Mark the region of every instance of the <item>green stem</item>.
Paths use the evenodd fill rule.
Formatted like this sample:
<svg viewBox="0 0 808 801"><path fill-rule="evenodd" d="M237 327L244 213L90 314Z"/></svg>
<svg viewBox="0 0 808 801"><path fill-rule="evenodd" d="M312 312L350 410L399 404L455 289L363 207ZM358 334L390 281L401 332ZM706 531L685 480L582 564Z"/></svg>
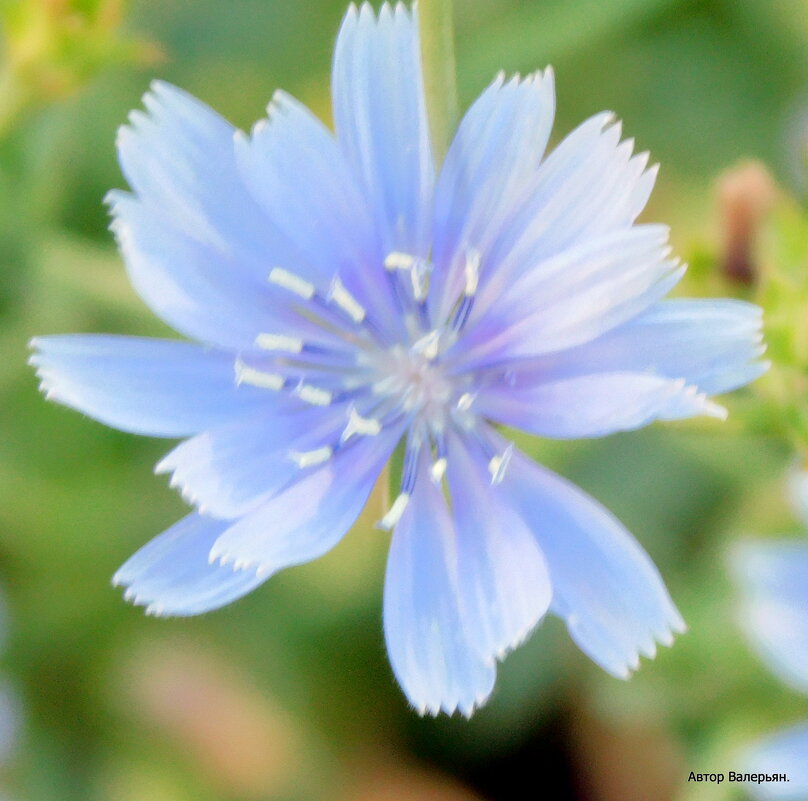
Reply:
<svg viewBox="0 0 808 801"><path fill-rule="evenodd" d="M419 0L418 6L422 65L427 106L434 157L439 165L446 153L457 122L458 108L454 51L452 0Z"/></svg>

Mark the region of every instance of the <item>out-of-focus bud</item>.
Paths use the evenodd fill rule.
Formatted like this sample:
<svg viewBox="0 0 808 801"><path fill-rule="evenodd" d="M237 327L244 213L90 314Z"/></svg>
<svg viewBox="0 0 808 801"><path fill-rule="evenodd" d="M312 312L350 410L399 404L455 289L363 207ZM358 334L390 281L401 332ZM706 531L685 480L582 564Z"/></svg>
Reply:
<svg viewBox="0 0 808 801"><path fill-rule="evenodd" d="M725 171L719 178L717 184L717 193L722 239L721 268L725 277L733 282L748 285L756 283L759 273L755 252L758 233L762 223L773 207L776 197L775 183L769 173L761 163L750 160Z"/></svg>
<svg viewBox="0 0 808 801"><path fill-rule="evenodd" d="M3 33L3 62L0 66L0 134L22 114L45 103L64 98L75 92L104 67L114 64L154 62L160 58L160 51L154 44L124 36L120 30L125 0L7 0L0 4L0 21Z"/></svg>

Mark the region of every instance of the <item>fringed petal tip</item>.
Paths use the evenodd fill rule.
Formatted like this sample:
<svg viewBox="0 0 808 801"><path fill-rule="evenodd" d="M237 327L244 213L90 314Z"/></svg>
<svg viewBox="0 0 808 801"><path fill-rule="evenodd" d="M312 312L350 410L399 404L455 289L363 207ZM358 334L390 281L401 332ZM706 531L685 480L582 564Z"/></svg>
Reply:
<svg viewBox="0 0 808 801"><path fill-rule="evenodd" d="M677 636L687 633L687 626L678 613L674 609L675 617L670 620L667 627L649 634L645 641L636 645L636 650L629 654L625 654L625 661L606 661L601 658L590 655L607 673L621 680L628 681L638 672L642 665L641 656L652 662L656 657L658 652L657 646L672 647Z"/></svg>
<svg viewBox="0 0 808 801"><path fill-rule="evenodd" d="M452 717L457 713L466 720L470 720L474 713L489 702L493 693L493 687L485 693L481 693L470 702L458 700L452 701L443 700L440 704L419 704L411 698L408 699L412 708L419 716L436 718L442 714Z"/></svg>
<svg viewBox="0 0 808 801"><path fill-rule="evenodd" d="M258 578L263 580L271 577L279 569L277 565L272 565L249 559L239 558L231 553L222 551L214 546L208 556L208 563L212 566L217 566L226 567L235 572L252 572Z"/></svg>

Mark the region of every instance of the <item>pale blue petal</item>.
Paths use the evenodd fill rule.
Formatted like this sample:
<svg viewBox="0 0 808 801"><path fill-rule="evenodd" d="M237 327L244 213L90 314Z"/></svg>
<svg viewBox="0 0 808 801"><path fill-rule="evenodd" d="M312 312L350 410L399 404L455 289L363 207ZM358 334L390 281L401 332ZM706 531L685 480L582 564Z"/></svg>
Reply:
<svg viewBox="0 0 808 801"><path fill-rule="evenodd" d="M172 472L171 485L178 488L185 499L205 513L218 518L237 518L252 511L295 479L298 469L293 459L293 453L308 452L337 441L348 416L343 407L310 407L269 416L262 412L248 415L203 432L177 446L156 466L156 472Z"/></svg>
<svg viewBox="0 0 808 801"><path fill-rule="evenodd" d="M675 379L681 378L708 394L723 393L754 380L767 369L767 363L759 360L762 354L762 310L755 305L736 300L699 300L673 299L658 303L636 318L592 341L571 349L513 363L509 368L514 386L529 386L544 380L554 380L592 374L616 372L644 373Z"/></svg>
<svg viewBox="0 0 808 801"><path fill-rule="evenodd" d="M34 352L30 360L36 367L47 397L78 410L108 425L133 433L165 437L187 436L258 410L270 414L279 407L277 398L264 390L236 384L233 355L188 343L132 337L100 335L41 336L32 341Z"/></svg>
<svg viewBox="0 0 808 801"><path fill-rule="evenodd" d="M479 454L470 452L468 444L454 436L450 439L447 474L456 533L457 571L462 620L469 641L483 659L501 658L524 640L542 618L550 605L552 591L546 563L533 533L516 511L500 485L492 485L487 463Z"/></svg>
<svg viewBox="0 0 808 801"><path fill-rule="evenodd" d="M531 386L514 387L502 382L483 389L476 395L472 409L499 423L518 428L540 436L559 439L598 437L621 431L637 429L657 420L673 420L702 415L724 418L727 414L723 408L711 402L693 386L682 381L634 373L602 373L558 380L551 380Z"/></svg>
<svg viewBox="0 0 808 801"><path fill-rule="evenodd" d="M285 93L277 91L268 109L268 118L254 127L250 138L241 135L236 141L236 153L242 178L267 215L298 248L303 258L293 263L272 264L302 275L326 293L336 276L366 309L374 312L375 323L396 328L397 318L383 264L384 255L367 201L334 137L309 110Z"/></svg>
<svg viewBox="0 0 808 801"><path fill-rule="evenodd" d="M217 540L211 552L211 557L269 575L283 568L309 561L323 555L337 544L353 524L363 508L378 477L402 433L401 427L389 427L374 437L364 437L337 452L320 466L308 468L300 473L301 477L258 508L230 526Z"/></svg>
<svg viewBox="0 0 808 801"><path fill-rule="evenodd" d="M148 543L133 555L117 572L113 578L113 584L127 588L125 597L137 605L145 606L148 614L171 616L190 616L217 609L243 596L261 584L266 579L257 577L255 571L236 571L231 568L209 563L209 553L212 545L228 524L210 519L195 513L188 516Z"/></svg>
<svg viewBox="0 0 808 801"><path fill-rule="evenodd" d="M524 274L508 288L488 311L480 314L456 347L467 365L483 366L509 359L529 357L567 349L591 341L642 313L669 292L682 276L683 268L669 258L668 231L664 226L636 226L586 242L548 260L526 267Z"/></svg>
<svg viewBox="0 0 808 801"><path fill-rule="evenodd" d="M142 203L161 213L163 224L173 228L220 255L232 255L236 271L250 272L258 279L265 277L267 259L290 258L289 244L272 225L244 187L237 170L233 140L236 129L205 104L176 87L157 81L143 100L148 112L133 111L130 116L130 124L121 128L118 137L118 152L123 171L132 189Z"/></svg>
<svg viewBox="0 0 808 801"><path fill-rule="evenodd" d="M772 671L785 682L801 692L808 693L808 545L802 541L777 541L743 543L734 549L732 563L736 578L744 595L739 616L741 624L756 648Z"/></svg>
<svg viewBox="0 0 808 801"><path fill-rule="evenodd" d="M629 227L636 219L648 200L656 178L656 168L646 169L648 154L632 156L633 140L620 142L621 126L613 123L612 115L604 113L591 118L566 137L541 165L528 195L507 220L490 252L490 264L482 268L480 302L485 305L533 265L561 253L574 246Z"/></svg>
<svg viewBox="0 0 808 801"><path fill-rule="evenodd" d="M281 324L289 315L272 297L266 279L273 264L299 261L297 250L279 232L244 187L236 167L233 138L236 129L202 103L171 85L156 82L144 99L147 113L137 111L130 114L130 124L120 129L118 140L120 163L135 195L111 191L108 199L114 219L111 227L117 236L133 285L155 312L181 333L222 346L249 347L267 316Z"/></svg>
<svg viewBox="0 0 808 801"><path fill-rule="evenodd" d="M747 787L752 797L761 801L804 801L808 796L808 725L803 724L788 729L761 742L741 761L741 767L738 772L744 772L771 775L787 774L788 782L747 783Z"/></svg>
<svg viewBox="0 0 808 801"><path fill-rule="evenodd" d="M537 538L548 565L553 589L552 610L566 621L571 636L583 651L608 672L620 678L628 678L631 672L639 667L639 654L653 657L656 651L655 641L668 645L672 643L674 631L683 632L684 625L653 563L629 532L604 508L572 484L515 452L501 485Z"/></svg>
<svg viewBox="0 0 808 801"><path fill-rule="evenodd" d="M502 77L497 78L471 107L462 120L443 164L436 189L432 256L435 266L429 293L436 319L444 319L463 288L466 255L471 249L479 255L485 268L489 270L488 256L495 239L524 198L525 192L533 183L550 134L555 110L554 77L549 68L545 73L537 73L523 80L515 77L506 83Z"/></svg>
<svg viewBox="0 0 808 801"><path fill-rule="evenodd" d="M373 212L385 252L402 251L425 257L429 247L429 221L434 173L422 79L417 15L400 4L393 9L387 4L382 5L377 19L369 3L364 3L360 10L350 7L341 28L335 51L332 78L334 120L340 146L361 182Z"/></svg>
<svg viewBox="0 0 808 801"><path fill-rule="evenodd" d="M265 258L262 280L238 269L239 262L233 253L227 254L202 244L170 225L164 211L144 203L134 196L123 192L112 192L108 199L114 219L112 225L133 286L154 312L178 331L193 338L230 348L252 348L257 337L269 326L276 332L288 332L294 335L307 336L311 328L287 308L287 300L273 293L265 278L270 272L269 253Z"/></svg>
<svg viewBox="0 0 808 801"><path fill-rule="evenodd" d="M494 659L480 656L477 644L469 639L462 608L456 534L446 502L439 488L431 481L427 464L422 464L414 492L394 531L388 558L384 592L384 629L388 652L395 675L408 699L420 713L438 714L442 710L450 714L458 709L467 716L488 697L493 688L496 672Z"/></svg>

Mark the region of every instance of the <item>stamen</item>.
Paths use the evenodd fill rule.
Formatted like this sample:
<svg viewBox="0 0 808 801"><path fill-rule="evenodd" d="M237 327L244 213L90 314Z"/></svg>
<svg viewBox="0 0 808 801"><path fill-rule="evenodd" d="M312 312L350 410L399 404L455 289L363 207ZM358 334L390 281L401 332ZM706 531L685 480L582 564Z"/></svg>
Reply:
<svg viewBox="0 0 808 801"><path fill-rule="evenodd" d="M410 270L415 261L415 257L407 253L394 251L388 254L384 261L384 265L387 270L392 271L398 269Z"/></svg>
<svg viewBox="0 0 808 801"><path fill-rule="evenodd" d="M291 451L289 455L292 460L296 462L299 468L305 468L323 463L330 459L333 453L333 448L329 446L324 446L317 449L303 452Z"/></svg>
<svg viewBox="0 0 808 801"><path fill-rule="evenodd" d="M236 359L234 366L237 386L245 383L254 386L267 389L278 390L282 389L285 383L285 378L277 374L264 372L248 366L240 359Z"/></svg>
<svg viewBox="0 0 808 801"><path fill-rule="evenodd" d="M432 269L431 263L424 259L402 252L395 251L388 254L384 262L385 268L389 271L401 270L409 272L413 298L420 303L426 300L428 292L428 279Z"/></svg>
<svg viewBox="0 0 808 801"><path fill-rule="evenodd" d="M440 483L446 471L448 462L446 458L442 457L433 463L430 471L433 482L437 484Z"/></svg>
<svg viewBox="0 0 808 801"><path fill-rule="evenodd" d="M473 403L474 399L474 395L467 392L462 394L459 398L457 402L456 407L459 411L468 411L471 407Z"/></svg>
<svg viewBox="0 0 808 801"><path fill-rule="evenodd" d="M465 296L470 297L475 295L479 284L479 269L481 257L479 252L474 249L469 249L466 254L465 269Z"/></svg>
<svg viewBox="0 0 808 801"><path fill-rule="evenodd" d="M402 492L396 499L388 511L376 526L389 531L398 523L410 500L410 494L407 492Z"/></svg>
<svg viewBox="0 0 808 801"><path fill-rule="evenodd" d="M416 445L408 443L405 453L404 461L402 471L401 488L402 494L409 495L414 489L416 481L419 456L420 454L420 445Z"/></svg>
<svg viewBox="0 0 808 801"><path fill-rule="evenodd" d="M297 354L303 350L304 344L301 339L285 335L280 334L260 333L256 339L256 345L263 349L273 351L279 350Z"/></svg>
<svg viewBox="0 0 808 801"><path fill-rule="evenodd" d="M421 354L430 361L434 360L437 356L439 351L441 332L436 329L414 343L412 347L413 351Z"/></svg>
<svg viewBox="0 0 808 801"><path fill-rule="evenodd" d="M294 389L295 394L302 400L307 403L318 406L327 406L331 404L333 397L331 392L309 384L301 383Z"/></svg>
<svg viewBox="0 0 808 801"><path fill-rule="evenodd" d="M347 313L350 318L356 323L360 323L364 321L366 316L366 310L345 287L337 276L335 277L330 287L328 299L334 303Z"/></svg>
<svg viewBox="0 0 808 801"><path fill-rule="evenodd" d="M355 407L351 406L349 413L349 420L341 436L341 442L345 442L355 434L366 436L374 436L379 434L382 428L380 420L373 418L368 418L364 417L357 412Z"/></svg>
<svg viewBox="0 0 808 801"><path fill-rule="evenodd" d="M312 283L289 271L279 267L275 267L271 271L268 277L268 281L296 294L306 300L310 300L315 295L315 288Z"/></svg>
<svg viewBox="0 0 808 801"><path fill-rule="evenodd" d="M501 483L504 478L506 472L512 457L513 451L513 445L511 442L506 448L501 455L497 455L491 458L488 464L488 469L492 476L491 483L495 485Z"/></svg>

